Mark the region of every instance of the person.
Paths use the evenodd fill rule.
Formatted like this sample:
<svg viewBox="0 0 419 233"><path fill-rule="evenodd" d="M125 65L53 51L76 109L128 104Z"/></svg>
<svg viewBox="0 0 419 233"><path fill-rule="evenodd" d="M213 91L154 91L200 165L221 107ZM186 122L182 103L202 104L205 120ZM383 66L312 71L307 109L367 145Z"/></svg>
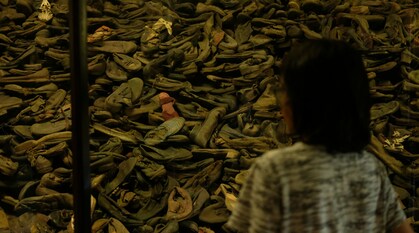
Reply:
<svg viewBox="0 0 419 233"><path fill-rule="evenodd" d="M226 232L268 233L272 232L299 233L313 232L320 233L373 233L378 232L413 233L387 175L385 167L376 157L365 150L371 136L369 127L370 111L370 102L368 80L360 53L344 42L322 39L303 42L292 48L282 62L277 91L278 100L288 133L299 139L290 147L268 151L252 164L246 182L242 187L236 204L228 221L223 227Z"/></svg>

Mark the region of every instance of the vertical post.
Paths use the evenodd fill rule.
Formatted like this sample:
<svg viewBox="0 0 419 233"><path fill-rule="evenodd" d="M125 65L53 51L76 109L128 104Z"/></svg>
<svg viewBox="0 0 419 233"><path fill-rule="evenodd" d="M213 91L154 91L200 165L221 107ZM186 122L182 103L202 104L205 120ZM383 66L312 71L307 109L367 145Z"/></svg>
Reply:
<svg viewBox="0 0 419 233"><path fill-rule="evenodd" d="M70 24L70 39L71 71L71 91L72 113L72 139L73 167L74 221L74 228L75 232L82 232L84 233L91 232L90 198L91 192L90 181L89 140L88 93L87 53L87 23L86 0L69 0Z"/></svg>

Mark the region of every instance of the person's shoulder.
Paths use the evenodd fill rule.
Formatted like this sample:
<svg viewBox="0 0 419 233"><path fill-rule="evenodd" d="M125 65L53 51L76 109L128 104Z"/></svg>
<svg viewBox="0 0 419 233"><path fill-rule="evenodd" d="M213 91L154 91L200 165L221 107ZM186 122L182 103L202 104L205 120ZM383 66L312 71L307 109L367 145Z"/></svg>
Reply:
<svg viewBox="0 0 419 233"><path fill-rule="evenodd" d="M388 175L387 169L388 171L388 169L386 165L378 158L373 154L365 150L363 151L363 155L367 155L367 158L371 159L370 160L370 166L372 166L371 169L374 169L383 176L387 177Z"/></svg>
<svg viewBox="0 0 419 233"><path fill-rule="evenodd" d="M278 166L280 166L287 162L289 162L298 158L305 154L305 148L304 144L300 143L296 143L292 145L287 147L275 149L266 152L260 157L257 160L260 165L274 164Z"/></svg>

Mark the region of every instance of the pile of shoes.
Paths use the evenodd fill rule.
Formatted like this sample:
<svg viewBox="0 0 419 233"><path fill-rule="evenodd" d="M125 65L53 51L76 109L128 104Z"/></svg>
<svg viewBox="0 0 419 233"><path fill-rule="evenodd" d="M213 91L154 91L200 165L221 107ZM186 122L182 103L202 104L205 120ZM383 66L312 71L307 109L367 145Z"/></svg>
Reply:
<svg viewBox="0 0 419 233"><path fill-rule="evenodd" d="M102 0L88 1L87 12L90 134L93 232L221 232L220 226L228 219L252 161L268 150L293 144L285 132L285 126L276 98L277 75L283 54L294 44L307 39L328 38L348 41L363 53L374 103L371 109L371 128L375 135L370 148L391 170L391 179L409 217L416 226L418 206L416 185L419 174L419 27L419 4L412 0L391 1L299 0L205 0L199 1L153 0ZM0 0L0 113L1 118L0 153L0 229L21 232L32 230L40 232L72 232L72 199L71 109L69 84L70 76L68 0Z"/></svg>

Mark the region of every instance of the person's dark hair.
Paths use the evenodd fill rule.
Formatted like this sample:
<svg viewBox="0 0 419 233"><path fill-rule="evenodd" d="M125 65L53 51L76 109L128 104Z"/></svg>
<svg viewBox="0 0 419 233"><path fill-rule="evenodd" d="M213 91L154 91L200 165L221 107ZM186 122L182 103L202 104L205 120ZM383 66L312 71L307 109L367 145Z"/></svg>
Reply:
<svg viewBox="0 0 419 233"><path fill-rule="evenodd" d="M293 121L295 133L300 136L305 143L325 146L330 151L342 152L361 151L370 142L370 132L369 128L370 116L370 100L368 80L360 53L344 42L332 40L309 40L293 47L284 59L281 68L282 76L286 92L288 96L293 114Z"/></svg>

